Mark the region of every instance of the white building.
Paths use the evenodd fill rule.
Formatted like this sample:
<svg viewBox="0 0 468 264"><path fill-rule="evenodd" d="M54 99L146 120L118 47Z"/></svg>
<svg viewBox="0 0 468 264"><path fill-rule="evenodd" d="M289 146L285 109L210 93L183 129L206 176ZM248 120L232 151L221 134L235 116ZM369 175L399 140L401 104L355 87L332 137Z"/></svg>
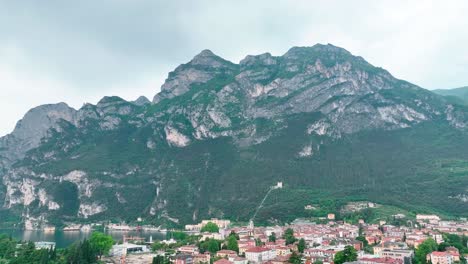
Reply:
<svg viewBox="0 0 468 264"><path fill-rule="evenodd" d="M427 220L428 221L432 220L436 221L440 221L440 217L436 215L427 215L417 214L416 216L416 220L419 221L423 221Z"/></svg>
<svg viewBox="0 0 468 264"><path fill-rule="evenodd" d="M111 248L110 255L113 256L126 256L127 254L136 253L141 253L150 252L149 248L145 245L141 245L126 243L122 244L115 245Z"/></svg>
<svg viewBox="0 0 468 264"><path fill-rule="evenodd" d="M392 249L394 250L389 249L385 249L381 251L380 251L378 255L379 257L386 258L390 258L402 260L404 263L405 259L408 259L409 260L413 258L414 254L414 252L413 250L405 249Z"/></svg>
<svg viewBox="0 0 468 264"><path fill-rule="evenodd" d="M242 257L237 256L235 257L229 257L228 260L235 264L248 264L248 263L247 259Z"/></svg>
<svg viewBox="0 0 468 264"><path fill-rule="evenodd" d="M225 229L229 227L231 223L230 220L225 220L214 218L210 219L212 220L202 220L202 222L198 224L192 225L185 225L185 230L190 231L200 231L204 226L210 222L215 224L221 229Z"/></svg>
<svg viewBox="0 0 468 264"><path fill-rule="evenodd" d="M454 262L454 258L453 257L450 253L446 252L442 252L436 251L429 254L428 259L429 260L430 258L431 263L434 264L451 264Z"/></svg>
<svg viewBox="0 0 468 264"><path fill-rule="evenodd" d="M35 248L38 249L45 249L49 250L50 249L54 249L56 245L56 243L54 242L49 242L42 241L38 242L33 243L35 244Z"/></svg>
<svg viewBox="0 0 468 264"><path fill-rule="evenodd" d="M211 222L217 225L220 229L224 229L229 227L231 223L230 220L226 220L214 218L210 219L212 220L203 220L201 223L201 227L203 227L210 222Z"/></svg>
<svg viewBox="0 0 468 264"><path fill-rule="evenodd" d="M276 250L262 247L254 247L250 248L245 251L245 255L246 259L250 262L259 263L263 263L273 259L276 257Z"/></svg>
<svg viewBox="0 0 468 264"><path fill-rule="evenodd" d="M192 255L198 254L199 252L199 250L197 246L193 245L187 245L177 248L177 250L178 252L187 254Z"/></svg>

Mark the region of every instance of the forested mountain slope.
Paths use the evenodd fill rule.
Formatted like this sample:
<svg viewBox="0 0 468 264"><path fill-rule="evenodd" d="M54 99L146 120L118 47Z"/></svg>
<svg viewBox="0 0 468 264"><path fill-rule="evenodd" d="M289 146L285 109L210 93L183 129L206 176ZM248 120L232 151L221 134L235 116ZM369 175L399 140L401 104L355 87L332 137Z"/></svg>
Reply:
<svg viewBox="0 0 468 264"><path fill-rule="evenodd" d="M115 219L133 220L140 216L158 223L185 224L209 217L223 217L235 220L248 220L269 188L281 180L286 187L273 191L258 215L258 221L288 221L299 216L319 215L336 209L349 200L367 200L422 212L438 212L449 215L468 216L468 111L466 107L402 80L339 47L318 44L312 47L293 47L283 56L273 56L268 53L247 57L237 64L224 60L207 49L171 72L161 90L151 102L143 98L131 103L117 97L105 97L96 105L88 104L76 111L62 104L39 112L51 122L42 124L40 135L20 134L16 131L0 140L2 167L2 181L0 192L3 208L0 212L11 217L20 215L31 223ZM33 142L17 152L11 138ZM17 126L35 126L26 116ZM317 204L318 210L305 210L304 205Z"/></svg>

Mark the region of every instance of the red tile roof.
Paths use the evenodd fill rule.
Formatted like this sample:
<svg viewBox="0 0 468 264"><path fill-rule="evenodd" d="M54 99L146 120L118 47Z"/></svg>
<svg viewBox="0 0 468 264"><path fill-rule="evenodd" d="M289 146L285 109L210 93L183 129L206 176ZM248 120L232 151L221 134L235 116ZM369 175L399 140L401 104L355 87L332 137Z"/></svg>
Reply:
<svg viewBox="0 0 468 264"><path fill-rule="evenodd" d="M435 251L430 254L438 257L442 257L450 255L449 253L445 252L437 251Z"/></svg>
<svg viewBox="0 0 468 264"><path fill-rule="evenodd" d="M225 259L221 259L216 261L212 264L232 264L234 263L230 261Z"/></svg>
<svg viewBox="0 0 468 264"><path fill-rule="evenodd" d="M270 249L263 247L254 247L247 249L246 252L256 253L263 252L271 250Z"/></svg>

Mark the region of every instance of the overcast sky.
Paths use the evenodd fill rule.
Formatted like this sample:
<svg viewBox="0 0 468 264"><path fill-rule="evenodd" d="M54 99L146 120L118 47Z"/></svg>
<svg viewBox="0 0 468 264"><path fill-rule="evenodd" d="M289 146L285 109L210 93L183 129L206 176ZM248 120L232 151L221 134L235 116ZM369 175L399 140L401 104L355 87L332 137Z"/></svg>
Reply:
<svg viewBox="0 0 468 264"><path fill-rule="evenodd" d="M142 94L151 99L159 90L168 72L180 64L186 62L203 49L210 49L215 53L236 63L248 54L270 52L274 55L281 55L293 46L311 46L317 43L330 43L345 48L354 54L362 56L372 64L383 67L400 79L404 79L426 88L450 88L468 85L468 1L424 1L370 0L366 1L262 0L185 0L68 0L0 0L0 136L10 132L28 109L41 104L64 102L78 109L85 102L95 103L104 95L116 95L128 99L135 99Z"/></svg>

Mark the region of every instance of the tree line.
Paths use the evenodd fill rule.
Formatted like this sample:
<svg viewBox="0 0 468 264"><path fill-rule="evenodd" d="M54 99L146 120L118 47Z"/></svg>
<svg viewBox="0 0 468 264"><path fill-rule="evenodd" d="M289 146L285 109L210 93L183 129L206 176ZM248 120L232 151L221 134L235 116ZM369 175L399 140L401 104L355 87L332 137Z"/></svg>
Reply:
<svg viewBox="0 0 468 264"><path fill-rule="evenodd" d="M114 242L111 236L98 232L93 232L89 239L77 242L65 249L57 249L53 247L46 249L37 248L33 242L27 242L19 241L7 235L0 235L0 264L27 264L90 264L99 263L99 262L103 255L108 254Z"/></svg>

